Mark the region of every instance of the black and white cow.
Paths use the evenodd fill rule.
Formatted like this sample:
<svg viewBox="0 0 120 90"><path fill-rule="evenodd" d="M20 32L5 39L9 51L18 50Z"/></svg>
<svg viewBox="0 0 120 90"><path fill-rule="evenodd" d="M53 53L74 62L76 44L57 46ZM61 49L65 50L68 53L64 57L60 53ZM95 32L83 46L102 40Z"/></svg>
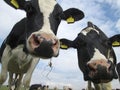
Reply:
<svg viewBox="0 0 120 90"><path fill-rule="evenodd" d="M77 49L78 63L79 67L83 73L84 79L86 81L92 81L92 82L97 84L100 83L105 83L109 82L113 79L117 79L118 78L117 74L115 70L116 62L116 58L115 54L113 50L111 41L98 27L90 22L88 22L88 26L81 31L78 35L73 41L66 39L62 39L60 40L62 49L66 49L72 47L76 49Z"/></svg>
<svg viewBox="0 0 120 90"><path fill-rule="evenodd" d="M40 84L35 84L31 85L29 90L42 90L42 85Z"/></svg>
<svg viewBox="0 0 120 90"><path fill-rule="evenodd" d="M20 9L25 11L27 16L17 23L15 25L8 36L7 37L4 41L0 49L0 60L2 64L2 66L0 76L0 85L1 85L6 81L7 77L7 72L9 72L10 79L9 80L9 85L11 88L11 84L13 79L13 75L14 73L20 77L17 80L17 84L15 88L15 90L20 90L21 84L22 86L21 81L24 74L25 74L23 81L23 84L26 90L28 90L31 79L32 74L35 68L35 67L39 61L39 58L45 58L57 57L59 53L59 49L60 45L58 38L56 36L59 24L60 24L61 20L66 20L71 22L68 18L70 17L71 18L72 17L72 23L73 21L77 21L83 18L84 16L83 12L77 9L73 8L71 8L63 12L63 11L59 4L54 0L26 0L28 1L22 0L4 0L5 2L16 9Z"/></svg>

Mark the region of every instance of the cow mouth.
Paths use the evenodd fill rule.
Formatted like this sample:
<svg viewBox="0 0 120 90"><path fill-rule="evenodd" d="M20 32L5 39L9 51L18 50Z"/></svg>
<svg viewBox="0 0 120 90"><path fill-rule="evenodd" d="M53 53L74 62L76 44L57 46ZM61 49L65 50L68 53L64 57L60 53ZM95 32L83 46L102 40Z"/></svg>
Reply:
<svg viewBox="0 0 120 90"><path fill-rule="evenodd" d="M109 82L113 79L117 79L118 77L116 73L114 64L110 61L108 59L107 63L109 64L109 67L107 67L103 65L97 65L97 68L89 67L88 68L88 74L89 80L90 80L95 83L97 84L100 83L105 83Z"/></svg>
<svg viewBox="0 0 120 90"><path fill-rule="evenodd" d="M89 80L93 81L95 83L106 83L110 81L114 78L114 72L113 74L114 69L113 65L111 61L107 61L109 62L104 62L100 64L96 64L96 66L92 66L94 65L93 61L91 64L90 62L88 66L87 64L88 70L88 74ZM102 64L105 63L107 64Z"/></svg>
<svg viewBox="0 0 120 90"><path fill-rule="evenodd" d="M97 84L100 83L107 83L111 81L112 79L110 75L110 73L107 73L103 75L99 74L99 73L96 69L96 71L90 71L88 77L89 75L89 79L93 82ZM101 73L102 73L101 71L100 74ZM104 73L105 72L103 72L103 73Z"/></svg>
<svg viewBox="0 0 120 90"><path fill-rule="evenodd" d="M44 58L51 58L52 56L57 57L58 56L59 48L60 44L59 46L59 40L55 38L52 37L48 38L45 37L39 34L35 34L31 35L31 36L29 40L29 49L31 53L37 56Z"/></svg>

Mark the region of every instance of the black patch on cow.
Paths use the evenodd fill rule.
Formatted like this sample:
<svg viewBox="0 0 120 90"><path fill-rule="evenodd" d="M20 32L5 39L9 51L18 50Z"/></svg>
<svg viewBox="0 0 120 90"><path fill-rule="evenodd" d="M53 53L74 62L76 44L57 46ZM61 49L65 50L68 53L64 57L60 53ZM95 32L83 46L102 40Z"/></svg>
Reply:
<svg viewBox="0 0 120 90"><path fill-rule="evenodd" d="M1 61L1 60L4 50L6 46L6 39L5 39L0 48L0 63Z"/></svg>
<svg viewBox="0 0 120 90"><path fill-rule="evenodd" d="M58 28L58 27L61 21L61 15L63 14L63 10L62 9L59 5L60 4L56 4L53 11L50 15L49 19L51 27L51 31L52 29L56 36Z"/></svg>
<svg viewBox="0 0 120 90"><path fill-rule="evenodd" d="M26 19L27 18L25 18L20 21L21 22L16 23L12 30L8 36L6 40L6 44L10 45L10 46L13 50L17 45L22 44L26 43L25 42L25 31L26 25L25 27Z"/></svg>
<svg viewBox="0 0 120 90"><path fill-rule="evenodd" d="M38 90L38 88L42 88L42 85L40 84L35 84L31 85L29 90Z"/></svg>
<svg viewBox="0 0 120 90"><path fill-rule="evenodd" d="M46 57L47 58L51 58L53 55L52 45L53 45L51 41L47 41L45 40L42 42L41 43L39 47L34 49L34 54L37 56Z"/></svg>

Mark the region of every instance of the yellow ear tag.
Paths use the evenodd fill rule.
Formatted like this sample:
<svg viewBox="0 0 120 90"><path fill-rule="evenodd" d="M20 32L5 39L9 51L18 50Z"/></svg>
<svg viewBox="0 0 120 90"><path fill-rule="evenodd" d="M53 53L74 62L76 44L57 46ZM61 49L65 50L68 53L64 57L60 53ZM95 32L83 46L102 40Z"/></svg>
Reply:
<svg viewBox="0 0 120 90"><path fill-rule="evenodd" d="M120 46L120 42L116 41L112 43L112 46Z"/></svg>
<svg viewBox="0 0 120 90"><path fill-rule="evenodd" d="M67 49L69 47L66 45L60 45L60 48L63 49Z"/></svg>
<svg viewBox="0 0 120 90"><path fill-rule="evenodd" d="M71 16L66 20L68 24L69 23L74 23L75 21L73 17Z"/></svg>
<svg viewBox="0 0 120 90"><path fill-rule="evenodd" d="M19 8L19 6L16 0L11 0L11 3L17 8Z"/></svg>

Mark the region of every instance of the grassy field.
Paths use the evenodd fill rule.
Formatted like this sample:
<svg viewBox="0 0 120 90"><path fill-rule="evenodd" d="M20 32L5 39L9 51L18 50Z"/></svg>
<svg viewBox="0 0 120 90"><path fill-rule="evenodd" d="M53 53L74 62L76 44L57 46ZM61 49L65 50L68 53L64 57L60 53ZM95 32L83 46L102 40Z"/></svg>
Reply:
<svg viewBox="0 0 120 90"><path fill-rule="evenodd" d="M1 88L0 86L0 90L8 90L8 87L6 86L2 86ZM120 90L120 89L111 89L114 90ZM48 90L52 90L54 89L50 89ZM63 89L59 89L57 90L61 90ZM21 90L23 90L22 88Z"/></svg>
<svg viewBox="0 0 120 90"><path fill-rule="evenodd" d="M0 90L8 90L8 87L6 86L2 86L1 88L0 86Z"/></svg>
<svg viewBox="0 0 120 90"><path fill-rule="evenodd" d="M0 90L9 90L7 86L2 86L1 88L0 86ZM23 90L22 88L21 90Z"/></svg>
<svg viewBox="0 0 120 90"><path fill-rule="evenodd" d="M0 90L8 90L8 87L6 86L2 86L1 88L0 86ZM48 90L52 90L54 89L50 89ZM61 90L63 89L59 89L57 90ZM23 90L22 88L21 90Z"/></svg>

